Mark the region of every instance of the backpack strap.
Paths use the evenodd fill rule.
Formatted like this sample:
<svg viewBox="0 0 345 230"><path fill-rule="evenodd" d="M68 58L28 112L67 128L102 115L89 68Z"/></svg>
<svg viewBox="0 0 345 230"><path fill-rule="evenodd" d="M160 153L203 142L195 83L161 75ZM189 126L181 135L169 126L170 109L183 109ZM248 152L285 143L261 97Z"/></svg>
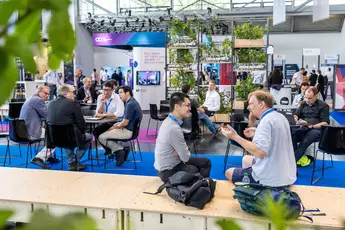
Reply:
<svg viewBox="0 0 345 230"><path fill-rule="evenodd" d="M152 195L156 195L160 193L166 188L172 187L169 181L167 181L167 182L163 184L159 187L155 193L147 192L143 192L143 193Z"/></svg>

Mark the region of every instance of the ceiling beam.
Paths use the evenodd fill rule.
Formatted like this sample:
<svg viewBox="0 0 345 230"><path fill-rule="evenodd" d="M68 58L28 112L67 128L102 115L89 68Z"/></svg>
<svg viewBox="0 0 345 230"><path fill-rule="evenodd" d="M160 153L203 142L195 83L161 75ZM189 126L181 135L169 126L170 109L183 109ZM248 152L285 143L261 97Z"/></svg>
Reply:
<svg viewBox="0 0 345 230"><path fill-rule="evenodd" d="M237 11L241 9L246 7L248 5L252 3L256 2L256 0L252 0L251 2L246 3L242 6L238 8L235 8L235 11Z"/></svg>
<svg viewBox="0 0 345 230"><path fill-rule="evenodd" d="M83 0L85 1L100 9L106 13L112 16L116 16L115 17L119 15L116 15L116 14L101 6L89 0Z"/></svg>
<svg viewBox="0 0 345 230"><path fill-rule="evenodd" d="M298 10L305 6L314 0L306 0L305 2L298 6L293 8L292 12L293 10L293 12Z"/></svg>

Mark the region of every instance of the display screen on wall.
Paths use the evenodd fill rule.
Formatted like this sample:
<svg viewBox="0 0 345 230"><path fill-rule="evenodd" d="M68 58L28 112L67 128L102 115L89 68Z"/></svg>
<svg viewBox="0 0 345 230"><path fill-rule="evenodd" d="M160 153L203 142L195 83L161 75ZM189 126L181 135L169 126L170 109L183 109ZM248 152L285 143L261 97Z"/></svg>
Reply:
<svg viewBox="0 0 345 230"><path fill-rule="evenodd" d="M339 110L345 110L345 65L335 65L334 81L335 95L333 103L333 108Z"/></svg>
<svg viewBox="0 0 345 230"><path fill-rule="evenodd" d="M160 85L160 71L137 71L137 85L143 85L147 86L154 85Z"/></svg>

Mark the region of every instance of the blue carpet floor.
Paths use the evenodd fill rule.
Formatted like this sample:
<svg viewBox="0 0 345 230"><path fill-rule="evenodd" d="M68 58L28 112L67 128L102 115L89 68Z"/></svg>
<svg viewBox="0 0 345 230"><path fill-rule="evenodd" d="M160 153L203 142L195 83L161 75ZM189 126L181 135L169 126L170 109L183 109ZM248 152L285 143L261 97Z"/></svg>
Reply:
<svg viewBox="0 0 345 230"><path fill-rule="evenodd" d="M110 173L134 175L157 176L157 174L153 166L154 158L154 153L150 152L142 152L143 161L137 163L137 171L105 170L104 167L104 156L99 161L101 166L94 166L93 172L102 173ZM316 183L316 186L337 187L345 188L345 162L335 161L334 163L334 167L326 170L324 176L320 181ZM224 161L224 156L214 155L198 155L207 157L211 160L212 164L211 177L220 180L224 180L226 179L223 172ZM26 154L26 147L22 146L22 157L13 157L19 155L18 146L10 146L11 150L12 160L11 165L7 163L6 167L18 167L25 168ZM310 185L312 166L309 166L304 168L299 168L299 175L295 184L300 185ZM238 156L230 156L228 162L229 164L240 165L242 157ZM133 168L133 162L127 162L119 168ZM1 157L5 155L6 146L0 146L0 155ZM115 168L115 162L107 162L107 168ZM37 166L29 163L28 168L41 169ZM85 164L90 164L91 160L87 160L87 153L83 159L85 159ZM61 164L57 164L52 169L61 169ZM64 170L68 169L66 160L64 160ZM317 163L317 167L321 167L322 161L318 160ZM86 172L92 172L91 166L88 166ZM330 165L330 161L326 161L325 166ZM139 152L136 155L136 160L139 160ZM58 150L57 157L60 157L60 150ZM95 159L92 163L96 164ZM0 159L0 163L4 160ZM318 172L316 176L320 175Z"/></svg>
<svg viewBox="0 0 345 230"><path fill-rule="evenodd" d="M345 112L343 111L341 112L331 112L330 115L333 119L337 121L340 125L345 125Z"/></svg>

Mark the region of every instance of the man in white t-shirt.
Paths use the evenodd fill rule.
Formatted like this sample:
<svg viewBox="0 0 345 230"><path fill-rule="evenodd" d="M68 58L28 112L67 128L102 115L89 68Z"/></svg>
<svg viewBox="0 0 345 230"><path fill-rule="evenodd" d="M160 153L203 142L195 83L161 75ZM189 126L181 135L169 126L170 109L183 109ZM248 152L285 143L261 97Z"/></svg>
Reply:
<svg viewBox="0 0 345 230"><path fill-rule="evenodd" d="M211 116L220 109L220 96L216 90L216 82L213 80L212 79L209 83L209 90L207 91L205 101L202 107L205 111L205 113L207 116Z"/></svg>
<svg viewBox="0 0 345 230"><path fill-rule="evenodd" d="M292 80L290 84L295 84L299 86L302 82L302 78L303 74L305 71L306 70L302 67L299 72L296 72L292 78Z"/></svg>
<svg viewBox="0 0 345 230"><path fill-rule="evenodd" d="M104 82L108 81L108 76L107 71L105 71L103 67L101 67L100 74L101 84L106 83Z"/></svg>
<svg viewBox="0 0 345 230"><path fill-rule="evenodd" d="M249 141L239 136L233 128L229 126L222 128L223 135L232 140L238 143L252 155L243 157L242 164L242 168L231 168L226 171L226 176L232 183L241 182L246 174L250 178L250 183L259 183L266 186L277 187L281 187L288 186L294 183L296 179L296 165L290 130L289 122L284 116L273 109L274 99L269 93L262 91L255 91L249 95L249 104L248 108L251 112L250 116L251 120L259 118L260 122L257 128L251 127L246 129L244 133L246 137L253 137L253 141Z"/></svg>

